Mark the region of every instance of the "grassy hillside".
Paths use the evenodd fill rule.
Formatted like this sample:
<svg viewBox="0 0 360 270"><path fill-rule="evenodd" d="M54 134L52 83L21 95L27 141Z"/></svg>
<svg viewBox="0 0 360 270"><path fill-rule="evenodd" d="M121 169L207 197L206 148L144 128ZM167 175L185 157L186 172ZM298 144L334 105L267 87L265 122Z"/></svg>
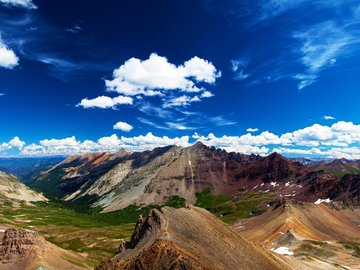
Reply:
<svg viewBox="0 0 360 270"><path fill-rule="evenodd" d="M88 254L89 261L88 263L95 266L103 259L114 256L118 248L120 239L129 239L133 231L135 222L140 214L147 216L150 210L154 208L160 208L159 204L145 207L140 207L133 205L119 211L108 213L100 213L101 208L91 209L83 207L74 208L73 205L53 201L48 203L35 203L31 206L24 203L15 206L9 201L4 201L0 206L0 224L4 226L14 226L38 231L49 241L65 249ZM164 205L178 208L185 206L185 200L181 198L174 196Z"/></svg>
<svg viewBox="0 0 360 270"><path fill-rule="evenodd" d="M234 222L239 219L246 218L263 213L266 209L266 203L273 199L273 195L268 193L258 192L248 192L234 198L227 196L216 196L212 194L210 189L208 188L200 192L196 193L197 203L196 201L196 206L207 209L209 211L214 214L226 223L230 223Z"/></svg>

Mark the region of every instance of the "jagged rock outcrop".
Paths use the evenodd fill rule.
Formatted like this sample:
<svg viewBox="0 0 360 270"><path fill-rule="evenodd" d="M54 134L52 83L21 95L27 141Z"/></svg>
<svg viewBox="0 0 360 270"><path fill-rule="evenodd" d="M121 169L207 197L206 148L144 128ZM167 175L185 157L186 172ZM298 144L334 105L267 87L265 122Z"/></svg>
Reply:
<svg viewBox="0 0 360 270"><path fill-rule="evenodd" d="M2 264L6 264L14 262L26 260L30 257L36 256L34 247L41 244L41 240L37 233L32 231L28 231L21 229L10 228L6 230L3 237L2 241L0 244L0 260Z"/></svg>
<svg viewBox="0 0 360 270"><path fill-rule="evenodd" d="M151 210L149 217L145 218L140 217L135 227L135 229L130 241L125 244L125 248L121 248L121 252L112 259L107 260L101 263L95 270L111 270L124 269L131 270L135 269L148 270L200 270L235 269L239 270L246 269L260 270L273 269L280 269L285 270L289 268L263 249L253 245L243 239L233 230L205 210L194 207L179 209L174 209L166 207L160 210Z"/></svg>

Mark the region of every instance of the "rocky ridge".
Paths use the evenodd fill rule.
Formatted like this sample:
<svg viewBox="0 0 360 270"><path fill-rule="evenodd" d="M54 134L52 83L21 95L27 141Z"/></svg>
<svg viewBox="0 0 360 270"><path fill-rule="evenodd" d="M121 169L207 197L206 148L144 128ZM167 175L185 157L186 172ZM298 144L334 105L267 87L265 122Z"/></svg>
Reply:
<svg viewBox="0 0 360 270"><path fill-rule="evenodd" d="M135 229L130 241L125 243L120 243L119 253L113 259L109 259L101 263L95 270L136 269L150 270L180 269L185 270L196 269L236 269L240 270L245 269L261 270L272 269L290 269L279 261L276 257L257 246L251 244L242 238L236 232L226 225L218 220L205 210L194 207L179 209L174 209L166 207L160 210L152 210L147 218L140 217L135 227Z"/></svg>

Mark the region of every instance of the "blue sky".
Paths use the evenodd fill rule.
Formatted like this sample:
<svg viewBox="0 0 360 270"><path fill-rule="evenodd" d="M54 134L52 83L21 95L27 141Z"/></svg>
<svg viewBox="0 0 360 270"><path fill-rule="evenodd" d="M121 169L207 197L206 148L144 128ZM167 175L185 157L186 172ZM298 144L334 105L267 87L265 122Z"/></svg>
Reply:
<svg viewBox="0 0 360 270"><path fill-rule="evenodd" d="M92 151L116 151L122 147L133 152L171 144L186 146L199 140L208 145L245 153L269 154L276 151L288 156L333 157L360 158L360 123L359 118L360 98L358 77L360 73L360 6L358 1L322 0L225 0L153 0L101 1L71 0L0 0L0 156L77 154Z"/></svg>

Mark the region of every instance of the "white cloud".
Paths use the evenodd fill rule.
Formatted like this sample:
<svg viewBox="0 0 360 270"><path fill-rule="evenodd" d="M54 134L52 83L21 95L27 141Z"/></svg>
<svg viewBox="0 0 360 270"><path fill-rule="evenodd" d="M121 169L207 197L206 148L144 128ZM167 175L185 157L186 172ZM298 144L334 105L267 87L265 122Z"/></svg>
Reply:
<svg viewBox="0 0 360 270"><path fill-rule="evenodd" d="M214 96L214 94L209 91L205 91L199 96L202 98L209 98Z"/></svg>
<svg viewBox="0 0 360 270"><path fill-rule="evenodd" d="M121 130L127 132L131 131L133 128L134 127L129 124L125 122L118 122L112 127L117 130Z"/></svg>
<svg viewBox="0 0 360 270"><path fill-rule="evenodd" d="M283 141L288 140L289 144L312 147L321 145L326 146L347 146L356 143L360 143L360 125L356 125L351 122L340 121L335 123L331 126L325 126L317 124L289 133L284 134L280 137Z"/></svg>
<svg viewBox="0 0 360 270"><path fill-rule="evenodd" d="M326 120L333 120L336 118L332 116L323 116L323 119Z"/></svg>
<svg viewBox="0 0 360 270"><path fill-rule="evenodd" d="M173 98L166 100L163 106L164 108L177 107L181 106L184 107L188 106L192 103L195 102L199 102L200 100L199 96L189 97L191 96L181 95L183 96Z"/></svg>
<svg viewBox="0 0 360 270"><path fill-rule="evenodd" d="M158 107L147 102L143 103L140 103L138 107L139 110L144 113L148 115L152 116L156 115L157 117L164 118L173 118L173 113L160 107Z"/></svg>
<svg viewBox="0 0 360 270"><path fill-rule="evenodd" d="M96 142L88 140L82 141L77 140L74 136L63 139L57 139L43 140L38 144L32 144L24 147L21 151L21 155L32 156L61 155L70 155L81 154L91 152L113 152L121 150L119 149L124 149L128 151L140 151L151 150L157 147L162 147L170 145L185 146L183 147L189 146L189 136L170 138L166 136L160 137L155 136L151 133L148 133L144 136L142 135L134 137L126 137L122 136L121 138L114 134L108 137L102 137Z"/></svg>
<svg viewBox="0 0 360 270"><path fill-rule="evenodd" d="M259 129L257 128L249 128L245 131L252 133L259 131Z"/></svg>
<svg viewBox="0 0 360 270"><path fill-rule="evenodd" d="M14 147L20 150L25 146L25 142L20 140L20 138L16 136L17 137L15 137L9 141L8 142L4 142L0 144L0 152L8 150L15 148Z"/></svg>
<svg viewBox="0 0 360 270"><path fill-rule="evenodd" d="M113 108L121 104L125 104L129 105L133 104L133 99L130 97L120 96L113 98L105 96L99 96L99 97L92 99L87 99L89 98L82 99L80 103L77 105L86 108L100 108L104 109L109 108Z"/></svg>
<svg viewBox="0 0 360 270"><path fill-rule="evenodd" d="M5 4L3 5L18 7L30 9L36 9L37 7L33 2L32 0L0 0L0 3Z"/></svg>
<svg viewBox="0 0 360 270"><path fill-rule="evenodd" d="M7 143L1 143L0 146L0 152L11 149L12 147Z"/></svg>
<svg viewBox="0 0 360 270"><path fill-rule="evenodd" d="M260 12L259 18L256 18L257 22L259 22L273 18L291 10L297 9L301 6L308 5L308 6L313 5L317 8L321 7L335 9L339 6L347 3L347 1L339 0L315 0L317 1L311 0L262 0L259 8Z"/></svg>
<svg viewBox="0 0 360 270"><path fill-rule="evenodd" d="M210 117L208 120L218 126L225 126L237 124L237 122L225 119L223 116L216 116L214 117Z"/></svg>
<svg viewBox="0 0 360 270"><path fill-rule="evenodd" d="M15 136L17 137L15 137L7 143L11 146L14 147L15 147L19 149L22 149L25 145L26 143L25 142L20 140L19 137Z"/></svg>
<svg viewBox="0 0 360 270"><path fill-rule="evenodd" d="M321 150L317 148L305 149L287 148L279 147L281 148L275 148L271 151L281 154L287 154L306 155L315 155L322 156L327 154L321 151Z"/></svg>
<svg viewBox="0 0 360 270"><path fill-rule="evenodd" d="M69 28L66 28L65 31L73 34L77 34L83 31L84 31L82 27L78 25L75 25Z"/></svg>
<svg viewBox="0 0 360 270"><path fill-rule="evenodd" d="M164 91L171 90L179 90L187 92L198 92L202 90L195 84L200 82L213 84L221 74L212 63L198 57L194 57L183 64L178 66L169 62L167 58L158 55L154 53L150 55L149 59L143 60L136 58L132 58L128 60L121 66L113 72L113 80L106 80L106 85L109 91L114 91L121 94L129 96L138 95L154 95L154 90L158 90L155 94L160 94Z"/></svg>
<svg viewBox="0 0 360 270"><path fill-rule="evenodd" d="M245 79L249 77L250 75L245 73L245 71L244 70L248 62L242 59L237 59L239 60L231 60L231 69L235 74L234 79L240 81Z"/></svg>
<svg viewBox="0 0 360 270"><path fill-rule="evenodd" d="M160 129L167 130L172 130L169 127L158 124L148 119L140 117L137 117L137 120L144 124Z"/></svg>
<svg viewBox="0 0 360 270"><path fill-rule="evenodd" d="M306 72L294 76L294 78L300 81L298 87L300 90L316 82L319 72L324 69L335 64L336 62L336 58L346 50L349 45L358 41L350 32L346 30L344 26L338 24L333 21L327 21L312 26L306 30L297 32L292 36L302 43L299 49L299 53L301 54L301 62L306 68Z"/></svg>
<svg viewBox="0 0 360 270"><path fill-rule="evenodd" d="M184 125L186 124L178 123L169 122L165 123L172 129L183 130L192 130L196 129L195 127L191 127Z"/></svg>
<svg viewBox="0 0 360 270"><path fill-rule="evenodd" d="M18 65L19 59L13 51L6 46L4 42L3 42L0 37L0 67L11 69Z"/></svg>
<svg viewBox="0 0 360 270"><path fill-rule="evenodd" d="M258 135L254 135L249 133L236 136L228 136L226 135L218 137L211 133L207 135L202 135L195 132L190 141L190 136L170 138L166 136L161 137L155 136L151 133L133 137L119 137L115 134L107 137L103 137L95 141L87 140L81 141L77 140L74 136L62 139L48 139L42 140L37 144L33 144L27 145L16 136L8 142L0 143L0 151L5 152L16 147L24 155L61 155L80 154L90 152L116 151L123 149L130 151L142 151L169 145L188 146L195 142L200 141L209 146L225 149L227 151L233 151L247 154L256 153L254 154L267 155L274 151L282 154L303 156L305 155L332 158L337 158L360 159L360 126L351 122L339 121L329 126L321 125L317 124L290 132L282 134L277 134L267 131L262 132ZM193 128L181 123L167 122L168 126L163 129L189 130ZM120 127L126 127L125 123L117 125Z"/></svg>

